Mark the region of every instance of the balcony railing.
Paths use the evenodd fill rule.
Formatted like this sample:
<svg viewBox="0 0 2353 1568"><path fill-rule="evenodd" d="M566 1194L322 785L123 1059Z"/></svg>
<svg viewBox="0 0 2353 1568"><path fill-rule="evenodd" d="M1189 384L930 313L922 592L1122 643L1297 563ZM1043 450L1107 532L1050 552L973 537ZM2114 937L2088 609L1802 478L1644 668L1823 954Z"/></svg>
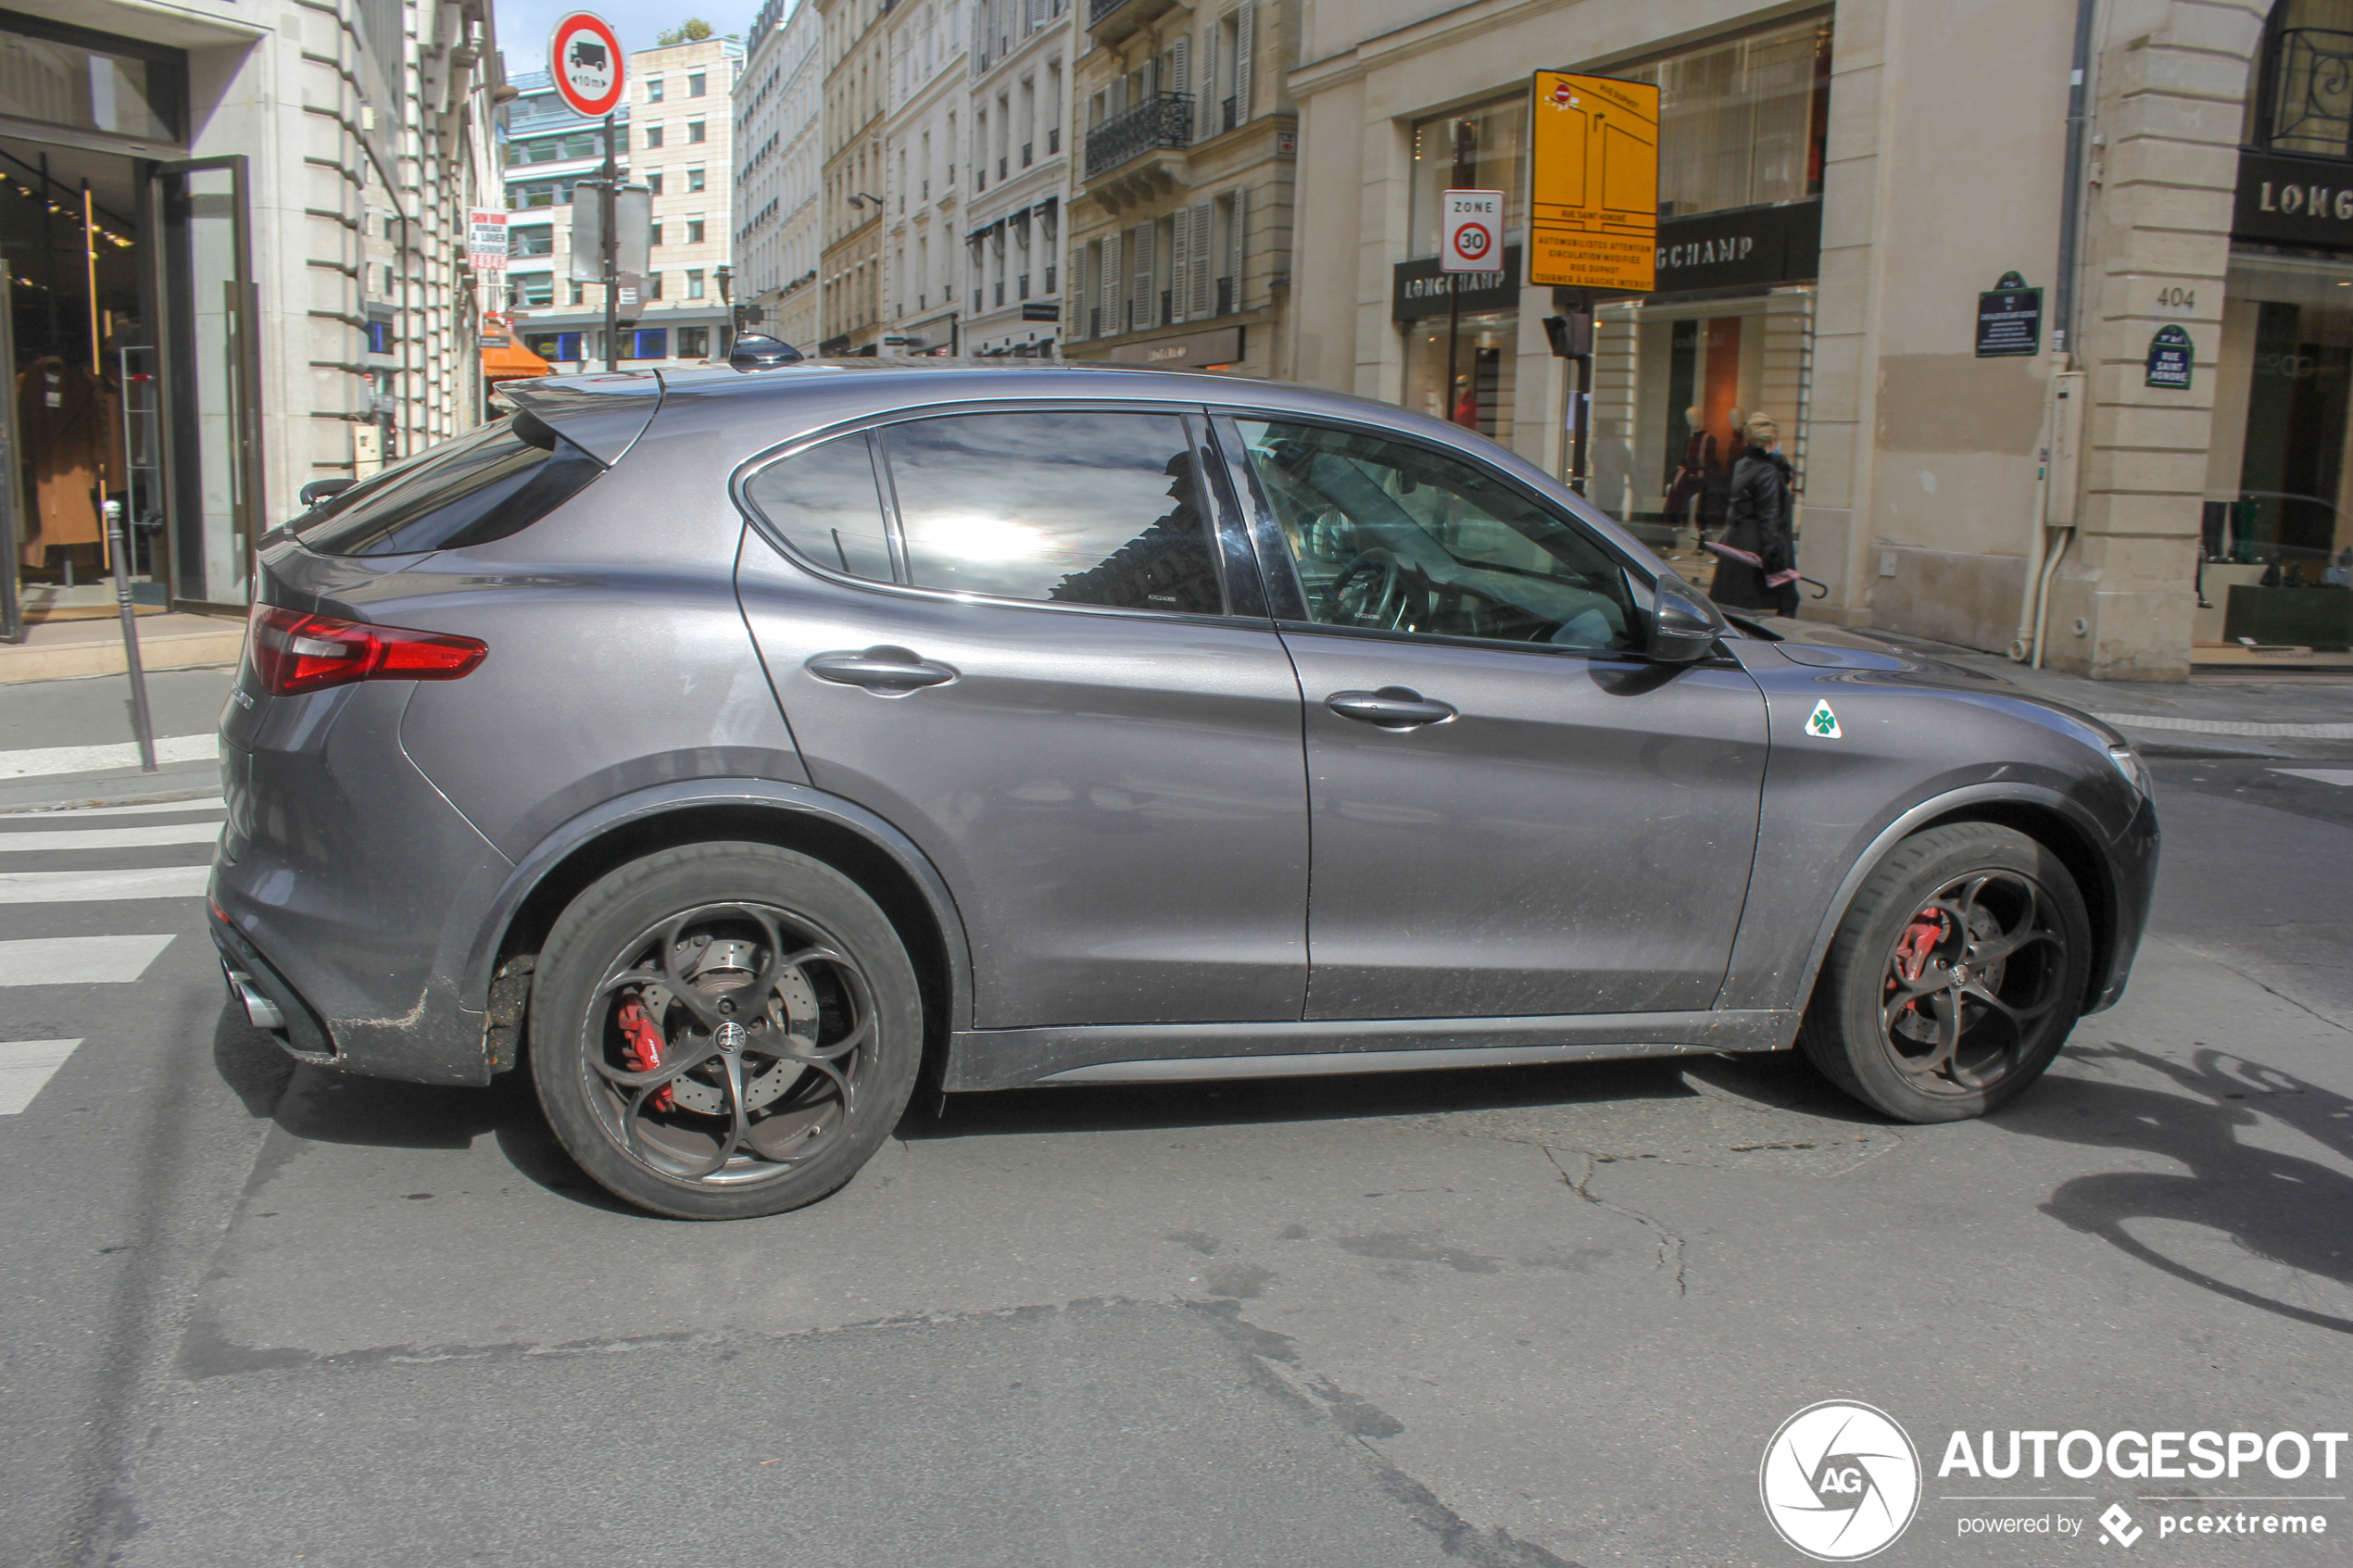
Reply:
<svg viewBox="0 0 2353 1568"><path fill-rule="evenodd" d="M1088 10L1088 26L1091 28L1101 24L1127 4L1129 0L1089 0Z"/></svg>
<svg viewBox="0 0 2353 1568"><path fill-rule="evenodd" d="M1088 133L1086 145L1085 173L1089 180L1118 167L1153 148L1188 145L1192 139L1193 102L1190 94L1164 93L1151 95L1141 103Z"/></svg>
<svg viewBox="0 0 2353 1568"><path fill-rule="evenodd" d="M2281 28L2271 40L2270 79L2259 136L2271 149L2341 157L2353 154L2353 33L2311 28Z"/></svg>

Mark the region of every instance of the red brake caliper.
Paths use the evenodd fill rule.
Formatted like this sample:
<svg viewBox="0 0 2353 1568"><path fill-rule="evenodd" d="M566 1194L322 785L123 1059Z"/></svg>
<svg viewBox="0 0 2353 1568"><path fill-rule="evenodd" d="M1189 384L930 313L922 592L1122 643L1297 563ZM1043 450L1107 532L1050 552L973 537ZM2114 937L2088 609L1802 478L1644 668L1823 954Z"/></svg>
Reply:
<svg viewBox="0 0 2353 1568"><path fill-rule="evenodd" d="M664 1047L663 1035L637 996L626 997L618 1010L618 1022L624 1038L623 1053L631 1072L648 1072L660 1065ZM651 1096L648 1102L656 1110L667 1110L673 1108L673 1098L671 1087L665 1084Z"/></svg>
<svg viewBox="0 0 2353 1568"><path fill-rule="evenodd" d="M1917 984L1923 972L1928 957L1939 942L1944 939L1950 929L1948 918L1942 909L1927 909L1918 912L1896 946L1893 965L1905 985ZM1893 992L1898 984L1896 976L1891 975L1884 989ZM1918 999L1906 1005L1906 1011L1917 1010Z"/></svg>

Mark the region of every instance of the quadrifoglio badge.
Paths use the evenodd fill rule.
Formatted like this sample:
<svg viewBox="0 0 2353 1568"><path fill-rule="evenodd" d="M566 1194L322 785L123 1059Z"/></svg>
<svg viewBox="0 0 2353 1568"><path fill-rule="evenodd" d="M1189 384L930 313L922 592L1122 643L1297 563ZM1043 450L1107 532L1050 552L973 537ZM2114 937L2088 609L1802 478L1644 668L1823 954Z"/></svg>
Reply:
<svg viewBox="0 0 2353 1568"><path fill-rule="evenodd" d="M2158 1546L2183 1536L2268 1537L2277 1545L2326 1538L2347 1496L2339 1475L2353 1434L2323 1431L2022 1429L1950 1432L1931 1477L1905 1429L1884 1411L1857 1400L1829 1400L1806 1407L1785 1422L1768 1444L1758 1473L1762 1507L1774 1530L1800 1554L1822 1562L1858 1562L1890 1548L1927 1512L1933 1529L1954 1539L2025 1537L2126 1549Z"/></svg>

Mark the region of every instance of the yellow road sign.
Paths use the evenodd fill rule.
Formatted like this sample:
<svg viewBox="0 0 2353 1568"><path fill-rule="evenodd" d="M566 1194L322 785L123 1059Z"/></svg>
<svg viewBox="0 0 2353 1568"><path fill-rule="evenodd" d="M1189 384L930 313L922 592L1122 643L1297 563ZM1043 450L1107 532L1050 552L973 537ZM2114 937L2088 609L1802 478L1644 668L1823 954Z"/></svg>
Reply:
<svg viewBox="0 0 2353 1568"><path fill-rule="evenodd" d="M1528 282L1531 284L1644 291L1655 288L1657 211L1658 88L1652 84L1556 71L1538 71L1534 80Z"/></svg>

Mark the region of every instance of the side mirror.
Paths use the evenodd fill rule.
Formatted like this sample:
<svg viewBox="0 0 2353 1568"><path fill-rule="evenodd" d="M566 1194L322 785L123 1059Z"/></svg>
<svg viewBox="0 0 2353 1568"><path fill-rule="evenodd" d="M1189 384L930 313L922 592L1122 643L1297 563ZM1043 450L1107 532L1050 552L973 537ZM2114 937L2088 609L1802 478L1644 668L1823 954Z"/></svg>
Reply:
<svg viewBox="0 0 2353 1568"><path fill-rule="evenodd" d="M1689 584L1671 575L1659 578L1655 586L1647 650L1650 657L1666 662L1688 663L1705 657L1727 629L1727 624L1711 602Z"/></svg>
<svg viewBox="0 0 2353 1568"><path fill-rule="evenodd" d="M747 332L737 334L733 341L728 358L729 366L741 373L774 368L804 358L799 351L782 340L766 334Z"/></svg>
<svg viewBox="0 0 2353 1568"><path fill-rule="evenodd" d="M339 477L316 480L305 483L298 492L298 500L305 508L308 508L350 488L358 482L354 478Z"/></svg>

